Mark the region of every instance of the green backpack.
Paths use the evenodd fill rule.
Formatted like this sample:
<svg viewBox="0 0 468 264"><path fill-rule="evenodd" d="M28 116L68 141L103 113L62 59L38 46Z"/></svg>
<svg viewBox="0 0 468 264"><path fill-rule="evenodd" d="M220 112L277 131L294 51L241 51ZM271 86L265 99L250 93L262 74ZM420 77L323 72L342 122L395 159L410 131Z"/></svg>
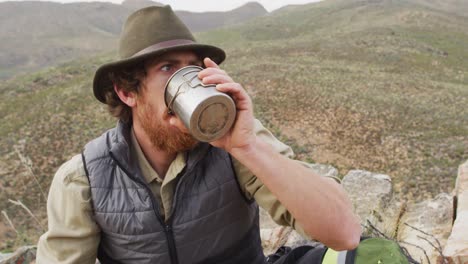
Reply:
<svg viewBox="0 0 468 264"><path fill-rule="evenodd" d="M358 264L405 264L409 263L407 256L403 252L399 245L395 242L391 240L380 238L368 238L362 240L355 250L338 252L331 249L327 249L324 255L321 264L351 264L353 263Z"/></svg>

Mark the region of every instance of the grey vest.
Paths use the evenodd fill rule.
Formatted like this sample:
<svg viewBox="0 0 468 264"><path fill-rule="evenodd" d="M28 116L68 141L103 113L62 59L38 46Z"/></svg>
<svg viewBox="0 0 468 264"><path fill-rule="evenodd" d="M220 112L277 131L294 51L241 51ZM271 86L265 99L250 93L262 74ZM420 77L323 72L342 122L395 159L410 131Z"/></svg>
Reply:
<svg viewBox="0 0 468 264"><path fill-rule="evenodd" d="M90 184L95 219L101 229L101 238L98 253L98 257L101 263L153 263L158 264L175 263L265 263L259 232L258 205L253 201L248 201L240 191L229 154L208 144L200 144L188 154L187 164L179 176L169 219L165 222L160 215L157 201L145 181L134 157L130 155L130 127L120 122L117 127L108 131L98 138L87 144L83 153L83 160Z"/></svg>

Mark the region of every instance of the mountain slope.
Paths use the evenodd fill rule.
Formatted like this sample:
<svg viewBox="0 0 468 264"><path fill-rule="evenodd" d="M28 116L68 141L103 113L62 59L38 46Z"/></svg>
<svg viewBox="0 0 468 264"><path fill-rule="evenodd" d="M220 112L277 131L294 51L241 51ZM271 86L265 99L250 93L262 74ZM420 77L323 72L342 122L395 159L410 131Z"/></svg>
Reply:
<svg viewBox="0 0 468 264"><path fill-rule="evenodd" d="M178 11L177 13L181 18L184 22L192 31L197 32L205 31L211 29L242 23L256 17L261 16L267 14L266 10L263 6L256 2L250 2L234 10L230 11L229 15L226 15L226 12L210 12L198 13L183 11Z"/></svg>
<svg viewBox="0 0 468 264"><path fill-rule="evenodd" d="M245 23L198 34L197 38L206 43L211 43L227 49L228 57L223 67L237 81L243 84L253 98L257 117L285 142L293 146L300 159L331 164L339 168L342 175L351 169L364 169L391 175L398 191L408 200L417 200L433 196L442 191L451 192L458 165L468 158L468 49L468 18L446 8L437 9L438 4L446 6L447 1L427 1L383 0L379 1L331 0L314 4L287 7ZM21 199L45 222L45 201L29 169L30 165L42 188L46 191L58 166L73 155L80 152L86 142L114 125L115 121L107 115L105 107L92 97L91 80L97 66L113 59L114 54L110 53L96 58L76 61L1 83L0 122L0 207L5 209L27 236L15 236L13 230L9 234L17 239L0 239L9 242L0 249L24 243L20 238L31 237L32 242L41 232L34 221L29 220L27 214L8 203L7 199ZM31 159L31 163L21 162L19 152L24 160Z"/></svg>
<svg viewBox="0 0 468 264"><path fill-rule="evenodd" d="M119 33L126 18L131 12L143 7L162 4L146 0L127 0L120 5L101 2L61 4L62 3L32 1L28 2L0 2L0 40L0 79L9 77L18 72L25 72L38 69L45 66L49 66L83 56L87 56L109 50L116 46ZM222 12L195 13L183 11L175 11L194 32L203 31L228 25L243 22L252 18L266 14L266 10L259 3L250 3L230 11ZM23 14L20 16L14 16L10 14Z"/></svg>

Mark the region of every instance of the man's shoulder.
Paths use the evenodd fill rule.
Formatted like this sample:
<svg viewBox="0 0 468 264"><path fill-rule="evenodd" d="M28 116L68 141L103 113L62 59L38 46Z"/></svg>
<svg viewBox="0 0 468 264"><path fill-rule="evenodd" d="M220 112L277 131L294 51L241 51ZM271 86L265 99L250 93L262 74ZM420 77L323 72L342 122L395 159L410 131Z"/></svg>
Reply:
<svg viewBox="0 0 468 264"><path fill-rule="evenodd" d="M60 166L56 173L53 181L56 184L67 186L70 184L78 183L81 184L88 184L88 179L87 179L81 154L77 154L67 161Z"/></svg>

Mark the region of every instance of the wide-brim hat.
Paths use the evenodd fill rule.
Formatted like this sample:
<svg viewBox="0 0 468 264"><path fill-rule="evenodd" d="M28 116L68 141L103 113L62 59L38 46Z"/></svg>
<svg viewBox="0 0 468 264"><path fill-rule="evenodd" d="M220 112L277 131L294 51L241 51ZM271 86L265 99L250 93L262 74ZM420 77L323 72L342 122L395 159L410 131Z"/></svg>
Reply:
<svg viewBox="0 0 468 264"><path fill-rule="evenodd" d="M105 104L105 93L108 91L113 91L113 84L109 78L109 72L119 69L130 67L139 63L148 58L160 55L169 51L184 50L189 50L195 52L200 58L209 57L218 64L225 60L226 55L223 50L214 46L197 43L195 39L187 27L175 14L170 6L152 6L138 10L130 15L124 25L119 44L119 60L99 66L95 74L93 84L93 91L96 98Z"/></svg>

